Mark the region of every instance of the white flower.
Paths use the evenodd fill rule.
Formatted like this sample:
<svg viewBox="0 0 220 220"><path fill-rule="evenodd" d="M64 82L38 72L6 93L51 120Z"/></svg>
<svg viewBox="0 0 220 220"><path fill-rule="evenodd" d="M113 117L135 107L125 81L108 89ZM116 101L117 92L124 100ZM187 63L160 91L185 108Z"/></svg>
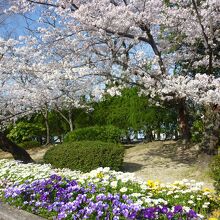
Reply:
<svg viewBox="0 0 220 220"><path fill-rule="evenodd" d="M100 179L96 178L94 179L93 180L94 184L95 183L99 182L99 180Z"/></svg>
<svg viewBox="0 0 220 220"><path fill-rule="evenodd" d="M139 197L143 194L139 193L132 193L131 196L134 197Z"/></svg>
<svg viewBox="0 0 220 220"><path fill-rule="evenodd" d="M140 186L143 192L144 191L149 188L148 187L148 186L144 184L141 184Z"/></svg>
<svg viewBox="0 0 220 220"><path fill-rule="evenodd" d="M198 217L202 219L204 218L204 216L200 214L197 214Z"/></svg>
<svg viewBox="0 0 220 220"><path fill-rule="evenodd" d="M194 204L194 201L190 200L187 202L190 204Z"/></svg>
<svg viewBox="0 0 220 220"><path fill-rule="evenodd" d="M107 174L105 174L103 178L103 180L109 180L110 178L111 177Z"/></svg>
<svg viewBox="0 0 220 220"><path fill-rule="evenodd" d="M202 208L208 208L208 205L204 204L203 203Z"/></svg>
<svg viewBox="0 0 220 220"><path fill-rule="evenodd" d="M110 169L109 167L105 167L104 169L103 167L103 172L106 173L107 173L111 170Z"/></svg>
<svg viewBox="0 0 220 220"><path fill-rule="evenodd" d="M120 192L124 193L125 191L126 193L127 189L126 187L122 187L120 190Z"/></svg>
<svg viewBox="0 0 220 220"><path fill-rule="evenodd" d="M110 184L110 185L112 188L116 188L118 183L117 181L112 181Z"/></svg>
<svg viewBox="0 0 220 220"><path fill-rule="evenodd" d="M186 210L184 211L189 212L190 208L186 206L183 206L183 210Z"/></svg>
<svg viewBox="0 0 220 220"><path fill-rule="evenodd" d="M172 191L168 191L167 194L168 195L170 195L174 193Z"/></svg>
<svg viewBox="0 0 220 220"><path fill-rule="evenodd" d="M103 179L102 184L105 186L109 185L109 182L105 180L104 181Z"/></svg>
<svg viewBox="0 0 220 220"><path fill-rule="evenodd" d="M133 204L138 205L142 205L143 203L143 201L139 200L138 200Z"/></svg>

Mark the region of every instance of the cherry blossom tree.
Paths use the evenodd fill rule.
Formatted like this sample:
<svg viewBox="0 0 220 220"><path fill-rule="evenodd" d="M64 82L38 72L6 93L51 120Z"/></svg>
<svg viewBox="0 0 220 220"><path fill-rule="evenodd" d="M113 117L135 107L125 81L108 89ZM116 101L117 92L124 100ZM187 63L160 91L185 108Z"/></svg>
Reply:
<svg viewBox="0 0 220 220"><path fill-rule="evenodd" d="M35 46L37 46L35 38L23 37L18 41L12 39L6 40L1 39L0 44L1 59L0 63L1 83L1 88L0 92L1 100L0 104L1 110L0 115L1 125L11 120L15 120L20 117L38 112L41 112L44 117L47 133L47 145L49 142L50 134L50 130L48 122L48 111L55 108L58 109L62 106L68 108L78 106L81 97L92 92L91 91L94 87L98 85L100 77L96 79L90 77L89 69L83 68L77 68L73 66L70 58L64 58L60 61L52 59L48 51L45 57L45 50ZM1 143L0 145L2 150L12 153L15 159L19 159L25 162L31 162L33 161L27 153L9 140L7 138L2 132L1 134ZM71 131L71 123L69 120L70 126Z"/></svg>
<svg viewBox="0 0 220 220"><path fill-rule="evenodd" d="M186 111L186 101L191 100L207 107L218 119L219 109L219 62L220 30L219 26L220 14L220 2L216 0L139 0L24 0L10 0L12 6L6 11L18 13L30 14L37 10L41 12L38 22L37 34L40 39L37 44L41 47L42 55L49 54L54 66L59 66L61 60L66 64L65 68L86 67L90 69L88 76L99 76L112 84L134 84L142 88L142 92L153 97L158 95L162 100L175 102L178 107L179 113L180 127L182 131L183 137L188 137L188 129ZM216 151L216 147L211 147L211 152ZM216 129L219 130L219 125L215 125ZM219 132L213 132L214 136ZM49 71L52 66L48 65ZM213 146L217 144L215 140Z"/></svg>

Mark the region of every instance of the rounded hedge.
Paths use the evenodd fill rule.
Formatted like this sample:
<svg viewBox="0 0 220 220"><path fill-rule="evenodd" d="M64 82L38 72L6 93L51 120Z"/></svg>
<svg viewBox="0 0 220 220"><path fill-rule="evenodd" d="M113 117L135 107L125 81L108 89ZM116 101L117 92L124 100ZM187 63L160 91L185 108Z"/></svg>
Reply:
<svg viewBox="0 0 220 220"><path fill-rule="evenodd" d="M120 139L122 135L122 133L121 129L111 125L107 125L109 126L96 126L90 127L80 128L68 133L65 137L64 140L64 142L81 141L89 140L90 141L97 141L112 142L116 143L120 142Z"/></svg>
<svg viewBox="0 0 220 220"><path fill-rule="evenodd" d="M216 155L218 156L213 157L212 161L210 165L211 170L211 174L215 182L214 181L214 185L216 189L216 191L220 192L220 155Z"/></svg>
<svg viewBox="0 0 220 220"><path fill-rule="evenodd" d="M59 145L53 147L47 151L44 157L44 161L51 164L57 168L69 168L73 170L79 170L84 172L88 172L99 167L109 167L114 170L120 170L122 166L124 154L124 146L113 143L104 142L98 141L82 141L80 142L72 142Z"/></svg>

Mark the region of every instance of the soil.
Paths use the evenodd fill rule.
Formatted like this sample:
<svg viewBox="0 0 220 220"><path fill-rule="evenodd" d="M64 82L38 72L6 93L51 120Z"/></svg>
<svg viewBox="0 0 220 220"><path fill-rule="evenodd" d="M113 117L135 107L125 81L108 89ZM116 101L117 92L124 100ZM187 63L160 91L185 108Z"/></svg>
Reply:
<svg viewBox="0 0 220 220"><path fill-rule="evenodd" d="M50 145L48 146L43 146L35 148L33 148L26 151L30 154L30 155L34 161L38 162L42 162L43 161L43 157L47 150L53 146ZM4 159L2 158L8 159L12 159L12 157L10 153L7 153L0 150L0 159Z"/></svg>
<svg viewBox="0 0 220 220"><path fill-rule="evenodd" d="M213 188L213 181L209 175L209 169L208 165L211 159L211 156L198 154L198 146L196 145L189 147L175 141L153 141L155 142L137 144L133 146L131 145L126 149L124 161L123 171L128 172L132 172L138 177L145 180L159 180L160 182L167 183L173 182L177 180L188 179L204 182L206 187ZM28 152L35 161L39 162L43 162L43 156L45 153L51 146L41 147L28 150ZM10 154L0 151L0 158L12 158Z"/></svg>
<svg viewBox="0 0 220 220"><path fill-rule="evenodd" d="M207 155L198 154L198 145L190 146L181 145L181 144L174 141L157 141L144 144L139 144L127 149L126 150L124 161L124 171L133 172L138 177L145 180L158 180L164 183L169 183L173 182L177 180L187 179L199 181L204 182L205 187L213 188L213 181L209 175L209 169L208 165L212 157Z"/></svg>

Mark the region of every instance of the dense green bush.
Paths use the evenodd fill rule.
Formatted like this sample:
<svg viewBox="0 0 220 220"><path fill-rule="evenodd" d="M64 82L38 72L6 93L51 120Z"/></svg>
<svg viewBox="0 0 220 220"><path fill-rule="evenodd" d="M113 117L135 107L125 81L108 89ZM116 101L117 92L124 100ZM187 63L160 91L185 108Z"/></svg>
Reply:
<svg viewBox="0 0 220 220"><path fill-rule="evenodd" d="M216 155L218 156L213 157L213 159L210 165L211 170L211 174L215 182L214 185L217 191L220 192L220 155Z"/></svg>
<svg viewBox="0 0 220 220"><path fill-rule="evenodd" d="M80 170L84 172L90 171L99 167L109 167L114 170L120 170L123 162L124 151L124 147L120 145L114 143L110 143L98 141L83 141L79 142L71 142L55 146L48 150L45 155L44 159L46 163L51 163L54 167L61 168L69 168L73 170Z"/></svg>
<svg viewBox="0 0 220 220"><path fill-rule="evenodd" d="M64 140L64 142L82 141L86 140L91 141L97 141L112 142L117 143L119 142L122 135L122 131L118 128L114 126L108 125L110 126L98 126L90 127L80 128L68 133L65 137Z"/></svg>
<svg viewBox="0 0 220 220"><path fill-rule="evenodd" d="M39 145L41 144L37 141L26 141L24 142L18 144L18 145L23 148L25 149L29 149L37 147L41 146Z"/></svg>

